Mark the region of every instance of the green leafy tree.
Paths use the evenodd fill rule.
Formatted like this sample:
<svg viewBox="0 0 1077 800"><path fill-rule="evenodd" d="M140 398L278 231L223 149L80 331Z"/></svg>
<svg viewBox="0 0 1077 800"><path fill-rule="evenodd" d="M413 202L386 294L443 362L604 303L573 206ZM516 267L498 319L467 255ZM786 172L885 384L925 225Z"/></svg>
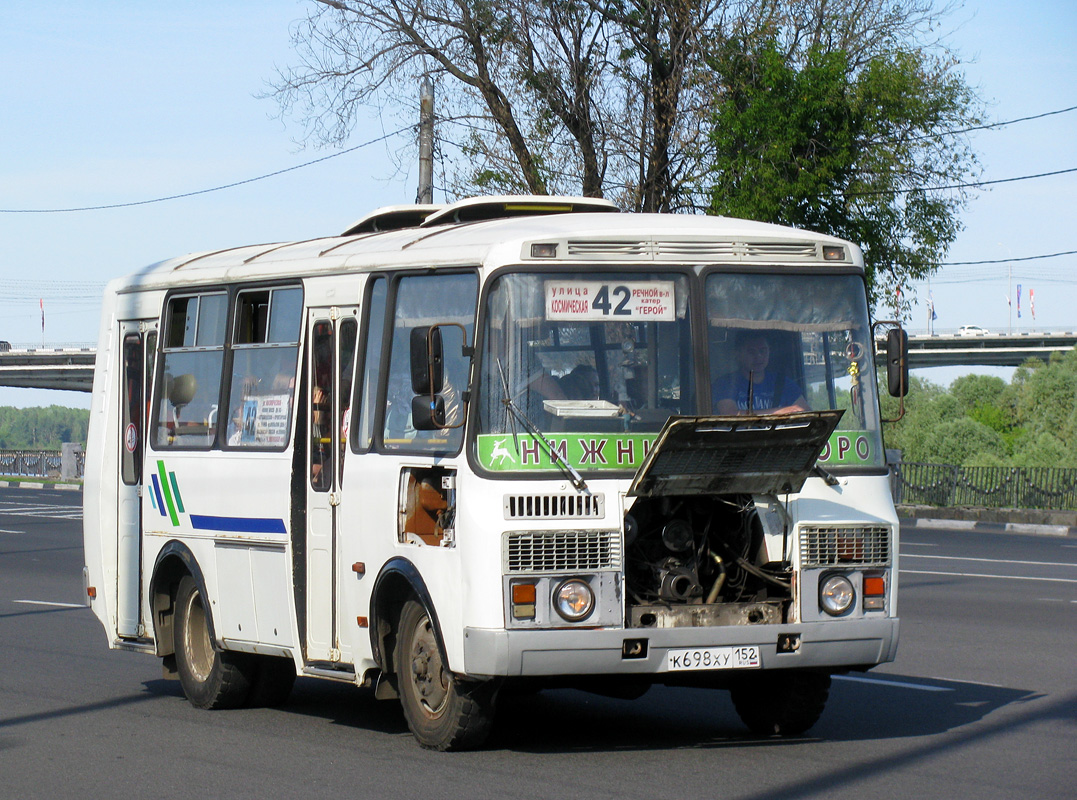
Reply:
<svg viewBox="0 0 1077 800"><path fill-rule="evenodd" d="M715 65L725 62L730 43L753 52L778 39L791 59L802 59L813 43L844 57L844 70L864 79L880 115L890 114L896 98L928 88L927 97L939 95L932 82L950 81L958 91L965 85L941 67L946 52L931 31L950 8L928 0L498 0L316 0L308 4L307 18L294 26L292 39L298 63L280 71L268 95L278 101L282 116L297 116L306 142L342 146L365 110L412 125L417 116L415 104L400 101L415 96L420 76L432 76L437 84L439 182L449 195L520 191L609 197L626 209L648 211L703 210L709 205L710 173L728 154L716 151L706 134L716 109L732 89ZM905 52L923 54L915 63L928 68L918 82L875 78L875 59L886 65ZM936 219L930 198L911 197L904 205L923 231ZM922 162L910 159L901 162L859 163L853 166L907 171ZM914 141L920 130L899 130L910 153L925 149ZM404 146L400 164L411 163L414 150ZM822 114L820 127L834 123L834 115Z"/></svg>
<svg viewBox="0 0 1077 800"><path fill-rule="evenodd" d="M0 407L0 449L7 450L31 449L50 450L59 450L64 442L86 443L89 415L89 410L68 408L54 405L46 408L36 407L26 408Z"/></svg>
<svg viewBox="0 0 1077 800"><path fill-rule="evenodd" d="M1032 358L1015 371L1008 391L1002 394L1001 401L1011 407L1016 421L1013 440L1014 463L1024 466L1077 466L1077 349L1062 354L1054 353L1047 362Z"/></svg>
<svg viewBox="0 0 1077 800"><path fill-rule="evenodd" d="M1077 459L1070 448L1056 436L1043 431L1036 434L1030 434L1022 439L1019 446L1012 459L1014 465L1022 467L1077 467Z"/></svg>
<svg viewBox="0 0 1077 800"><path fill-rule="evenodd" d="M1007 385L1003 379L996 376L969 374L957 378L950 384L949 392L954 395L967 414L978 408L987 406L998 408L1001 412L1001 401Z"/></svg>
<svg viewBox="0 0 1077 800"><path fill-rule="evenodd" d="M961 227L958 217L966 199L965 192L932 188L966 182L979 168L965 138L947 133L976 123L976 98L952 64L916 47L895 47L866 58L863 53L814 45L803 51L790 48L777 36L766 41L731 39L719 46L710 61L724 88L711 114L710 137L714 149L709 211L825 232L857 242L863 247L869 280L877 298L930 273L942 260Z"/></svg>
<svg viewBox="0 0 1077 800"><path fill-rule="evenodd" d="M1065 428L1077 403L1077 351L1071 351L1065 355L1053 354L1047 363L1035 362L1020 367L1015 373L1015 382L1019 387L1017 403L1017 416L1021 423L1031 432L1037 435L1044 432L1056 435Z"/></svg>
<svg viewBox="0 0 1077 800"><path fill-rule="evenodd" d="M989 460L1000 464L1005 462L1007 456L1005 442L997 432L968 417L962 416L955 419L941 421L932 428L931 433L922 443L922 460L926 462L967 466L980 465Z"/></svg>

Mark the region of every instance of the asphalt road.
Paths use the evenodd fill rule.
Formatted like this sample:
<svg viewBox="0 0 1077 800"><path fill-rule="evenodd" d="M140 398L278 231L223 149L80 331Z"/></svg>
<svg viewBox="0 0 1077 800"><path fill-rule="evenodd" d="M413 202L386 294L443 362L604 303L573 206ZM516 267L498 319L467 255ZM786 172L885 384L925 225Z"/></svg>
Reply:
<svg viewBox="0 0 1077 800"><path fill-rule="evenodd" d="M108 650L102 629L82 601L79 494L0 489L0 797L152 797L605 798L888 798L1073 798L1077 772L1074 748L1077 718L1077 539L910 528L902 536L901 641L897 660L866 675L836 678L826 713L809 735L789 741L749 738L724 692L656 687L638 701L618 701L572 691L544 692L505 704L487 750L445 755L422 750L412 741L398 706L352 687L302 678L285 708L208 712L192 709L152 657Z"/></svg>

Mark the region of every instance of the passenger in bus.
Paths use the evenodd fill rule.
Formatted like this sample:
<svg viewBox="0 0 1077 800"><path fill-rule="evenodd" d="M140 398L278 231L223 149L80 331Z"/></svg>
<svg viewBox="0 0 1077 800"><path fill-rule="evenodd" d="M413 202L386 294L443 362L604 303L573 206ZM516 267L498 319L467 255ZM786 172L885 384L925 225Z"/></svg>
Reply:
<svg viewBox="0 0 1077 800"><path fill-rule="evenodd" d="M233 410L231 415L227 432L227 442L229 446L237 446L241 444L243 429L243 406L236 406Z"/></svg>
<svg viewBox="0 0 1077 800"><path fill-rule="evenodd" d="M544 401L566 399L563 389L558 378L554 376L544 367L540 367L536 373L531 376L514 398L517 403L531 422L542 428L548 427L549 417L544 407Z"/></svg>
<svg viewBox="0 0 1077 800"><path fill-rule="evenodd" d="M332 458L331 449L331 438L332 404L328 389L315 384L311 397L311 479L313 487L321 489L329 487L329 472L323 472L323 467Z"/></svg>
<svg viewBox="0 0 1077 800"><path fill-rule="evenodd" d="M579 364L557 381L565 399L576 399L585 400L598 399L600 390L599 376L596 368L588 364Z"/></svg>
<svg viewBox="0 0 1077 800"><path fill-rule="evenodd" d="M720 415L761 414L782 414L810 410L797 383L768 369L770 357L770 343L765 333L755 330L740 331L736 339L735 351L738 367L736 371L716 378L712 387L712 396L716 413ZM751 408L749 408L749 394L751 398Z"/></svg>

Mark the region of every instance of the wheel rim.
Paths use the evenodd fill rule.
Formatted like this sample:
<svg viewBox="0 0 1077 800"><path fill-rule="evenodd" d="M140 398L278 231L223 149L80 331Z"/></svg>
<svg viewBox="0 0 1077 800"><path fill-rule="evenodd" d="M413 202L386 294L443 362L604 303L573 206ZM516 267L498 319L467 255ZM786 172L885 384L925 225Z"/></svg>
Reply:
<svg viewBox="0 0 1077 800"><path fill-rule="evenodd" d="M189 598L185 612L184 648L187 662L195 678L200 682L207 681L213 668L214 652L209 637L205 616L205 611L198 592L193 592Z"/></svg>
<svg viewBox="0 0 1077 800"><path fill-rule="evenodd" d="M437 717L444 710L448 695L448 679L429 617L424 614L417 624L413 633L409 655L410 659L410 681L419 704L428 716Z"/></svg>

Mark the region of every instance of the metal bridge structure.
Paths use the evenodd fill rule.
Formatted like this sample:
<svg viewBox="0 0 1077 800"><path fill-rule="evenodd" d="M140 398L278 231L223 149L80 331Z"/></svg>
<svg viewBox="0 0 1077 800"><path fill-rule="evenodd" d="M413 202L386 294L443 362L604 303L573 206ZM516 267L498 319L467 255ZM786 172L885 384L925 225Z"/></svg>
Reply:
<svg viewBox="0 0 1077 800"><path fill-rule="evenodd" d="M972 335L914 333L909 336L909 369L950 366L1018 366L1030 358L1048 359L1052 353L1069 351L1077 345L1077 332L1064 332L1001 334L991 333ZM33 348L0 350L0 386L84 391L91 392L96 351L92 346L77 347ZM876 341L876 363L884 363L885 338Z"/></svg>
<svg viewBox="0 0 1077 800"><path fill-rule="evenodd" d="M97 351L92 346L79 347L69 347L14 349L0 351L0 386L65 390L90 392L92 388L93 374Z"/></svg>
<svg viewBox="0 0 1077 800"><path fill-rule="evenodd" d="M1069 351L1077 345L1077 331L1035 333L1029 332L1007 334L997 333L987 333L974 335L909 333L909 369L951 366L992 366L1017 367L1030 358L1036 358L1047 361L1052 353ZM883 358L885 339L876 340L876 358L878 362Z"/></svg>

